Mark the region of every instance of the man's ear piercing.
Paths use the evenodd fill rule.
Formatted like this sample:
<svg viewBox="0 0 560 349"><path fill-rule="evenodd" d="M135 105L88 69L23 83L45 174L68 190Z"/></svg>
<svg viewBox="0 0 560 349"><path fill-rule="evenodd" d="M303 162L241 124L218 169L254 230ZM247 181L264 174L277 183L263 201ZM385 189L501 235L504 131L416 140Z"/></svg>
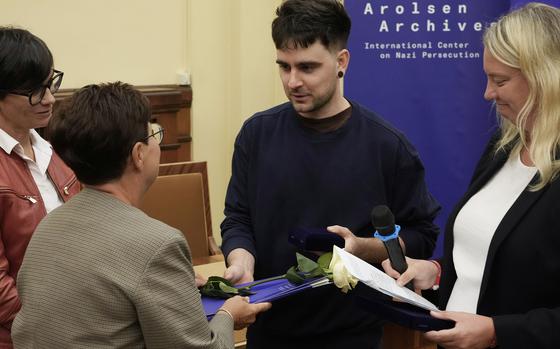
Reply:
<svg viewBox="0 0 560 349"><path fill-rule="evenodd" d="M344 76L344 72L343 71L339 71L338 74L338 78L342 78Z"/></svg>

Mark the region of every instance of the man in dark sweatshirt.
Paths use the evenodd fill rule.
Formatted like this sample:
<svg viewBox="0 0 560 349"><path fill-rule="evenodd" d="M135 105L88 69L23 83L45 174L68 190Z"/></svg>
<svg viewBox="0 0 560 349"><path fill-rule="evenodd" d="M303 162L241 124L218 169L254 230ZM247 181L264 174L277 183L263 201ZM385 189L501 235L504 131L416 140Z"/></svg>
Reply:
<svg viewBox="0 0 560 349"><path fill-rule="evenodd" d="M374 206L385 203L394 213L397 224L401 225L400 239L408 257L430 258L439 230L432 222L440 207L428 191L424 179L424 169L416 151L404 135L374 113L357 103L343 98L340 81L349 65L350 53L346 48L351 22L342 4L335 0L285 0L277 10L277 17L272 24L272 35L277 51L277 62L285 92L290 102L253 115L245 122L236 139L232 167L232 173L226 197L225 218L221 226L223 240L222 247L228 266L224 276L236 283L283 274L295 262L296 248L288 242L288 234L297 227L325 227L344 238L346 250L371 263L379 263L388 257L381 241L373 237L374 230L370 221L370 212ZM356 307L351 298L332 286L310 290L275 302L271 310L261 315L248 331L248 348L378 348L381 332L380 319Z"/></svg>

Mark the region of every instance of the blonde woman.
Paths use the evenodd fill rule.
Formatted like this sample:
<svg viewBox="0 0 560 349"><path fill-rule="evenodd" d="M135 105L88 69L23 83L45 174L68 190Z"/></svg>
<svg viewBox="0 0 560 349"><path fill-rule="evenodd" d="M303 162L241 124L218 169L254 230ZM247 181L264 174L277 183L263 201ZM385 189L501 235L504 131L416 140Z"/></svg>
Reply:
<svg viewBox="0 0 560 349"><path fill-rule="evenodd" d="M427 332L426 337L446 348L558 348L560 341L560 189L559 171L560 115L560 10L544 4L531 3L504 16L486 30L484 37L484 70L488 79L484 98L494 102L500 121L500 129L490 142L477 166L469 188L450 216L446 229L443 268L430 261L409 260L409 269L401 277L384 261L385 270L404 284L413 278L416 288L426 289L433 286L441 272L440 305L446 312L434 313L435 317L456 320L456 327L450 330Z"/></svg>

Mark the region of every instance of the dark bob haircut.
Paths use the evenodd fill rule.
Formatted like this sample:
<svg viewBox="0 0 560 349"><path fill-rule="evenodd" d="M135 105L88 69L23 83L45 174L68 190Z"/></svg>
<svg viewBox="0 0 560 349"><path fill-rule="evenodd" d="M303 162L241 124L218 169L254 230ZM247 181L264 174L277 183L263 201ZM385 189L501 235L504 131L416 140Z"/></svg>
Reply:
<svg viewBox="0 0 560 349"><path fill-rule="evenodd" d="M0 99L3 99L9 92L29 92L41 86L45 80L49 78L53 68L53 57L50 51L44 42L39 38L26 30L10 27L0 27Z"/></svg>
<svg viewBox="0 0 560 349"><path fill-rule="evenodd" d="M148 123L151 118L150 104L147 98L130 85L119 82L96 85L88 85L78 90L69 98L63 101L57 109L49 123L47 132L53 148L70 168L74 171L81 183L92 185L97 185L106 183L121 177L127 164L131 150L136 142L142 141L148 143L145 139L148 135Z"/></svg>
<svg viewBox="0 0 560 349"><path fill-rule="evenodd" d="M273 40L277 49L283 49L306 48L313 44L318 40L329 50L346 48L351 26L351 21L342 4L336 0L286 0L277 8L276 13L277 17L272 21L272 34Z"/></svg>

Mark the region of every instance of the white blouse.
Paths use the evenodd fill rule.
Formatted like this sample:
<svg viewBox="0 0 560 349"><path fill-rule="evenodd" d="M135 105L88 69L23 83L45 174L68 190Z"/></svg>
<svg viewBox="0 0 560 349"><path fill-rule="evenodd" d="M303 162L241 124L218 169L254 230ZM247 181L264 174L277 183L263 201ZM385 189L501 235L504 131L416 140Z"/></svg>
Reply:
<svg viewBox="0 0 560 349"><path fill-rule="evenodd" d="M519 155L511 156L505 164L483 188L469 199L458 214L453 229L454 237L453 258L457 276L446 310L476 313L481 283L490 243L495 231L505 215L533 178L537 171L536 167L528 167L521 162Z"/></svg>

